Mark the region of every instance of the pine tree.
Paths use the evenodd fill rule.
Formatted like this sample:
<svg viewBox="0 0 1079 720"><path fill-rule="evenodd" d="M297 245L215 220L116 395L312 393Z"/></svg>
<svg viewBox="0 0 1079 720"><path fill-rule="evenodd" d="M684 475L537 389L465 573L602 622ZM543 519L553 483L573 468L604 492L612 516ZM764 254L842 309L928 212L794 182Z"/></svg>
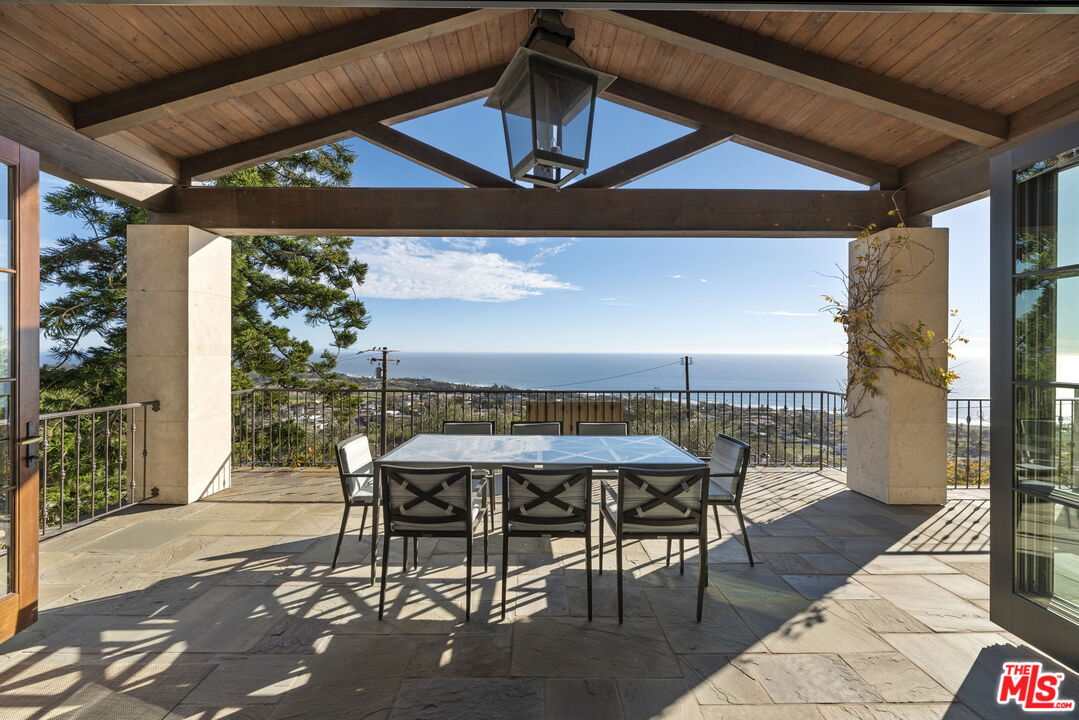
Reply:
<svg viewBox="0 0 1079 720"><path fill-rule="evenodd" d="M279 386L301 385L313 377L324 383L335 381L336 356L356 343L369 318L354 289L364 281L366 266L351 257L351 237L245 236L232 238L233 335L232 346L234 389L252 387L253 378ZM61 238L41 253L42 285L62 287L62 295L43 304L41 320L44 336L52 342L50 362L42 369L43 408L58 410L124 402L126 381L126 226L146 222L146 211L79 186L71 185L45 195L46 211L80 220L87 232ZM226 175L214 181L215 185L296 187L343 186L350 182L354 154L341 144L334 144ZM334 341L317 357L310 342L294 337L283 321L301 317L307 326L328 328Z"/></svg>

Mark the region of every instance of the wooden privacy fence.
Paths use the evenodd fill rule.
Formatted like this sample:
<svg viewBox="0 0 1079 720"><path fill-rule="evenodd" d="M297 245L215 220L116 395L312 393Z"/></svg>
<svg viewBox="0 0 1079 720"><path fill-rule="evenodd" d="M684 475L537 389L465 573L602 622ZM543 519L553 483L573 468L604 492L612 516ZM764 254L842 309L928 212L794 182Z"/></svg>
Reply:
<svg viewBox="0 0 1079 720"><path fill-rule="evenodd" d="M623 422L623 405L621 401L607 401L559 400L557 401L528 401L526 411L526 420L530 422L547 422L558 421L562 423L563 434L576 434L577 422Z"/></svg>

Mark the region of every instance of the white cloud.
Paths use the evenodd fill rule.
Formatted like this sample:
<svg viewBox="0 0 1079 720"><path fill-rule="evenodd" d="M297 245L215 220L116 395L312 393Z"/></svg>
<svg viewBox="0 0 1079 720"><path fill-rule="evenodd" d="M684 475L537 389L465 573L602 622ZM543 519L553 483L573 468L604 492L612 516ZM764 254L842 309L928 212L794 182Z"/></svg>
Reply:
<svg viewBox="0 0 1079 720"><path fill-rule="evenodd" d="M507 237L505 239L507 243L517 246L526 246L524 245L532 244L546 240L548 238L532 237Z"/></svg>
<svg viewBox="0 0 1079 720"><path fill-rule="evenodd" d="M822 314L818 312L802 312L780 311L764 311L750 310L745 313L753 315L775 316L786 317L816 317Z"/></svg>
<svg viewBox="0 0 1079 720"><path fill-rule="evenodd" d="M668 274L663 276L665 277L673 279L682 279L684 276L680 274Z"/></svg>
<svg viewBox="0 0 1079 720"><path fill-rule="evenodd" d="M462 250L480 250L487 246L487 240L484 238L454 238L443 238L445 243L454 248Z"/></svg>
<svg viewBox="0 0 1079 720"><path fill-rule="evenodd" d="M709 281L706 279L702 278L698 278L699 282L702 283L706 283Z"/></svg>
<svg viewBox="0 0 1079 720"><path fill-rule="evenodd" d="M563 252L573 244L572 242L566 242L556 245L539 248L533 256L532 263L539 263L543 258L559 254Z"/></svg>
<svg viewBox="0 0 1079 720"><path fill-rule="evenodd" d="M420 238L356 238L352 255L368 265L367 279L357 292L363 297L402 299L454 299L477 302L505 302L538 295L554 290L577 290L574 285L561 281L553 275L535 271L529 263L515 262L498 253L459 249L437 249Z"/></svg>

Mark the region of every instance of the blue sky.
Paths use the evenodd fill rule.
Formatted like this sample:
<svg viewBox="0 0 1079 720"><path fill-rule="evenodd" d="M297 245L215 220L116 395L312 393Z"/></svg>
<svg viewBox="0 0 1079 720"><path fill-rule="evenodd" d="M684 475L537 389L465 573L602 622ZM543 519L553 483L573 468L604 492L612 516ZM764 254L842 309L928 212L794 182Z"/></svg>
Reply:
<svg viewBox="0 0 1079 720"><path fill-rule="evenodd" d="M838 266L845 265L847 239L535 238L357 238L353 252L370 266L368 282L358 289L373 319L358 346L388 345L406 351L640 352L701 353L710 352L839 353L844 342L840 329L821 311L823 294L839 292ZM627 186L658 188L864 189L858 184L728 142ZM984 359L988 350L988 201L980 201L937 216L934 225L951 228L951 307L959 309L963 332L973 342L960 350L963 358ZM499 174L507 173L499 114L476 102L400 124L397 128ZM591 170L599 170L688 132L686 128L602 101L597 108ZM456 187L456 183L360 140L347 141L357 154L353 186ZM44 217L43 242L78 229L66 220ZM306 326L298 319L291 324L296 333L324 347L329 334Z"/></svg>

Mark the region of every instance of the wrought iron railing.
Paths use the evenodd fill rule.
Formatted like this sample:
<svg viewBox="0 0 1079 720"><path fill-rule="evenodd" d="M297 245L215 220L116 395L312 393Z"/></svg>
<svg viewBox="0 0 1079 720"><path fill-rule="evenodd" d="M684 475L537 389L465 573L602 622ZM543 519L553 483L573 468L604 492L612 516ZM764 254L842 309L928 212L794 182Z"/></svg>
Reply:
<svg viewBox="0 0 1079 720"><path fill-rule="evenodd" d="M141 501L147 497L146 463L149 451L145 430L148 411L158 409L158 401L144 402L45 414L40 415L42 442L40 454L40 530L43 535L50 535L96 519Z"/></svg>
<svg viewBox="0 0 1079 720"><path fill-rule="evenodd" d="M966 399L948 398L948 477L949 485L954 488L967 487L986 487L989 481L990 438L989 413L990 403L989 399Z"/></svg>
<svg viewBox="0 0 1079 720"><path fill-rule="evenodd" d="M715 434L726 433L751 443L754 464L844 468L846 452L845 400L842 394L825 391L624 391L581 392L506 390L429 391L425 390L387 390L383 452L417 434L439 432L446 420L493 420L496 433L508 433L514 419L561 419L569 433L575 420L621 420L628 423L630 434L660 434L698 454L708 454ZM367 433L377 448L383 435L381 390L335 389L260 389L233 391L233 457L235 466L332 466L334 443L354 433Z"/></svg>

